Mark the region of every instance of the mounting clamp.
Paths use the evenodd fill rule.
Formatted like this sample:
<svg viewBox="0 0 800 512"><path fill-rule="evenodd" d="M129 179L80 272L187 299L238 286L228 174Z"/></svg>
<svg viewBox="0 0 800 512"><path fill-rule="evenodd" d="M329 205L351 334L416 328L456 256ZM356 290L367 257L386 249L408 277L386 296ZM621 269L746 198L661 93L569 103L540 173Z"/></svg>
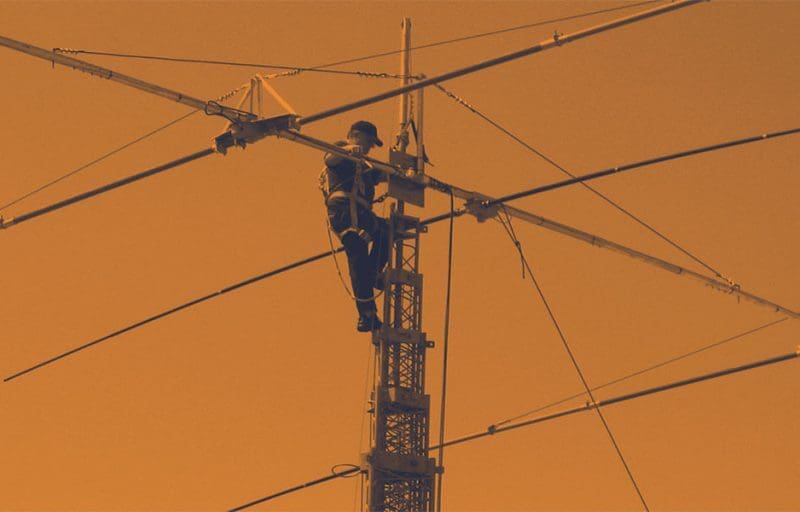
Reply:
<svg viewBox="0 0 800 512"><path fill-rule="evenodd" d="M248 143L252 143L271 135L276 135L281 131L292 129L299 129L298 118L300 117L296 114L286 114L256 121L250 121L233 123L229 130L218 136L213 141L213 146L214 150L224 155L229 147L236 146L244 148Z"/></svg>
<svg viewBox="0 0 800 512"><path fill-rule="evenodd" d="M474 215L479 222L482 223L491 218L497 216L499 209L499 205L485 206L486 202L491 200L493 198L474 192L470 193L470 198L466 200L464 207L468 213Z"/></svg>

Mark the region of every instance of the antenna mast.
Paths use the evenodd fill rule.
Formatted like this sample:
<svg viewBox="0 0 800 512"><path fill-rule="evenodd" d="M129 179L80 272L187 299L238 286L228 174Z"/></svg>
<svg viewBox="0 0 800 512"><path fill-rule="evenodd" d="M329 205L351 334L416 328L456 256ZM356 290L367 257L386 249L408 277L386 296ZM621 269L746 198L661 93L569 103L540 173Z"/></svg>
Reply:
<svg viewBox="0 0 800 512"><path fill-rule="evenodd" d="M371 451L364 455L362 467L366 468L367 488L367 507L370 512L411 511L432 512L434 503L434 476L437 472L436 461L428 456L430 415L430 396L425 393L425 373L426 349L433 346L422 330L422 276L419 272L419 235L426 230L419 219L404 214L404 201L422 206L424 187L416 188L407 184L408 180L390 179L389 194L398 200L389 219L391 256L385 274L384 323L381 329L373 332L373 342L376 347L377 373L371 401ZM416 139L417 156L407 154L410 119L410 98L407 92L400 96L399 129L396 146L390 151L390 161L410 176L422 174L422 142ZM401 80L405 86L409 80L410 18L405 18L402 24Z"/></svg>

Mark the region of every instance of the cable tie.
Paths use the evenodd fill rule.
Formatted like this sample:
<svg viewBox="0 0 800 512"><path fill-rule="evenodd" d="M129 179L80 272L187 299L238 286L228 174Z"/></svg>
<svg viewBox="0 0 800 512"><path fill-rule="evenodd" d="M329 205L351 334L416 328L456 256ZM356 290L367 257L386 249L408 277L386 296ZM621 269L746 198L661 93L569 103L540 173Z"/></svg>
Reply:
<svg viewBox="0 0 800 512"><path fill-rule="evenodd" d="M72 54L76 54L84 52L82 51L84 50L79 50L68 48L55 47L51 50L55 53Z"/></svg>
<svg viewBox="0 0 800 512"><path fill-rule="evenodd" d="M495 434L497 430L497 426L493 424L488 426L487 429L488 434L493 435ZM798 347L799 352L800 351L800 347Z"/></svg>
<svg viewBox="0 0 800 512"><path fill-rule="evenodd" d="M553 40L556 45L559 46L561 45L560 39L563 34L558 32L557 30L554 30L553 36Z"/></svg>

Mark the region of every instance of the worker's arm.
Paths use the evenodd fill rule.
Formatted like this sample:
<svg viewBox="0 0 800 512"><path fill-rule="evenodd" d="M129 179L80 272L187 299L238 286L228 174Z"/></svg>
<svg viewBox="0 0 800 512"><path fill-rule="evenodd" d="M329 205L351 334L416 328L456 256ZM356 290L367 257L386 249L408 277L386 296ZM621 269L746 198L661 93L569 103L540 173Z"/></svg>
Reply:
<svg viewBox="0 0 800 512"><path fill-rule="evenodd" d="M324 161L327 166L334 166L340 163L345 160L342 156L338 155L339 154L326 153L324 157ZM359 154L361 148L357 145L349 143L345 141L337 141L335 145L355 154Z"/></svg>
<svg viewBox="0 0 800 512"><path fill-rule="evenodd" d="M378 169L371 169L368 174L374 185L380 184L378 183L388 182L388 178L387 173L383 171Z"/></svg>

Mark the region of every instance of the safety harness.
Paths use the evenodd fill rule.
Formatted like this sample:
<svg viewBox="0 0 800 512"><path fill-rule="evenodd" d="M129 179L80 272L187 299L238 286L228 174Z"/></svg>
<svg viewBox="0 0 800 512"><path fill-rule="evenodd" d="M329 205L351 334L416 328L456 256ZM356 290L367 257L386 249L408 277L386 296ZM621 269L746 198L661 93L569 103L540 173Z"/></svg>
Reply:
<svg viewBox="0 0 800 512"><path fill-rule="evenodd" d="M346 198L349 204L350 222L350 226L340 232L336 233L337 237L343 242L346 235L350 233L354 233L368 243L371 241L371 236L363 229L358 226L358 204L371 211L372 203L363 197L365 191L363 179L363 163L356 163L352 185L349 191L340 189L330 192L330 183L328 177L328 168L325 167L319 177L319 185L325 199L327 205L332 200Z"/></svg>

